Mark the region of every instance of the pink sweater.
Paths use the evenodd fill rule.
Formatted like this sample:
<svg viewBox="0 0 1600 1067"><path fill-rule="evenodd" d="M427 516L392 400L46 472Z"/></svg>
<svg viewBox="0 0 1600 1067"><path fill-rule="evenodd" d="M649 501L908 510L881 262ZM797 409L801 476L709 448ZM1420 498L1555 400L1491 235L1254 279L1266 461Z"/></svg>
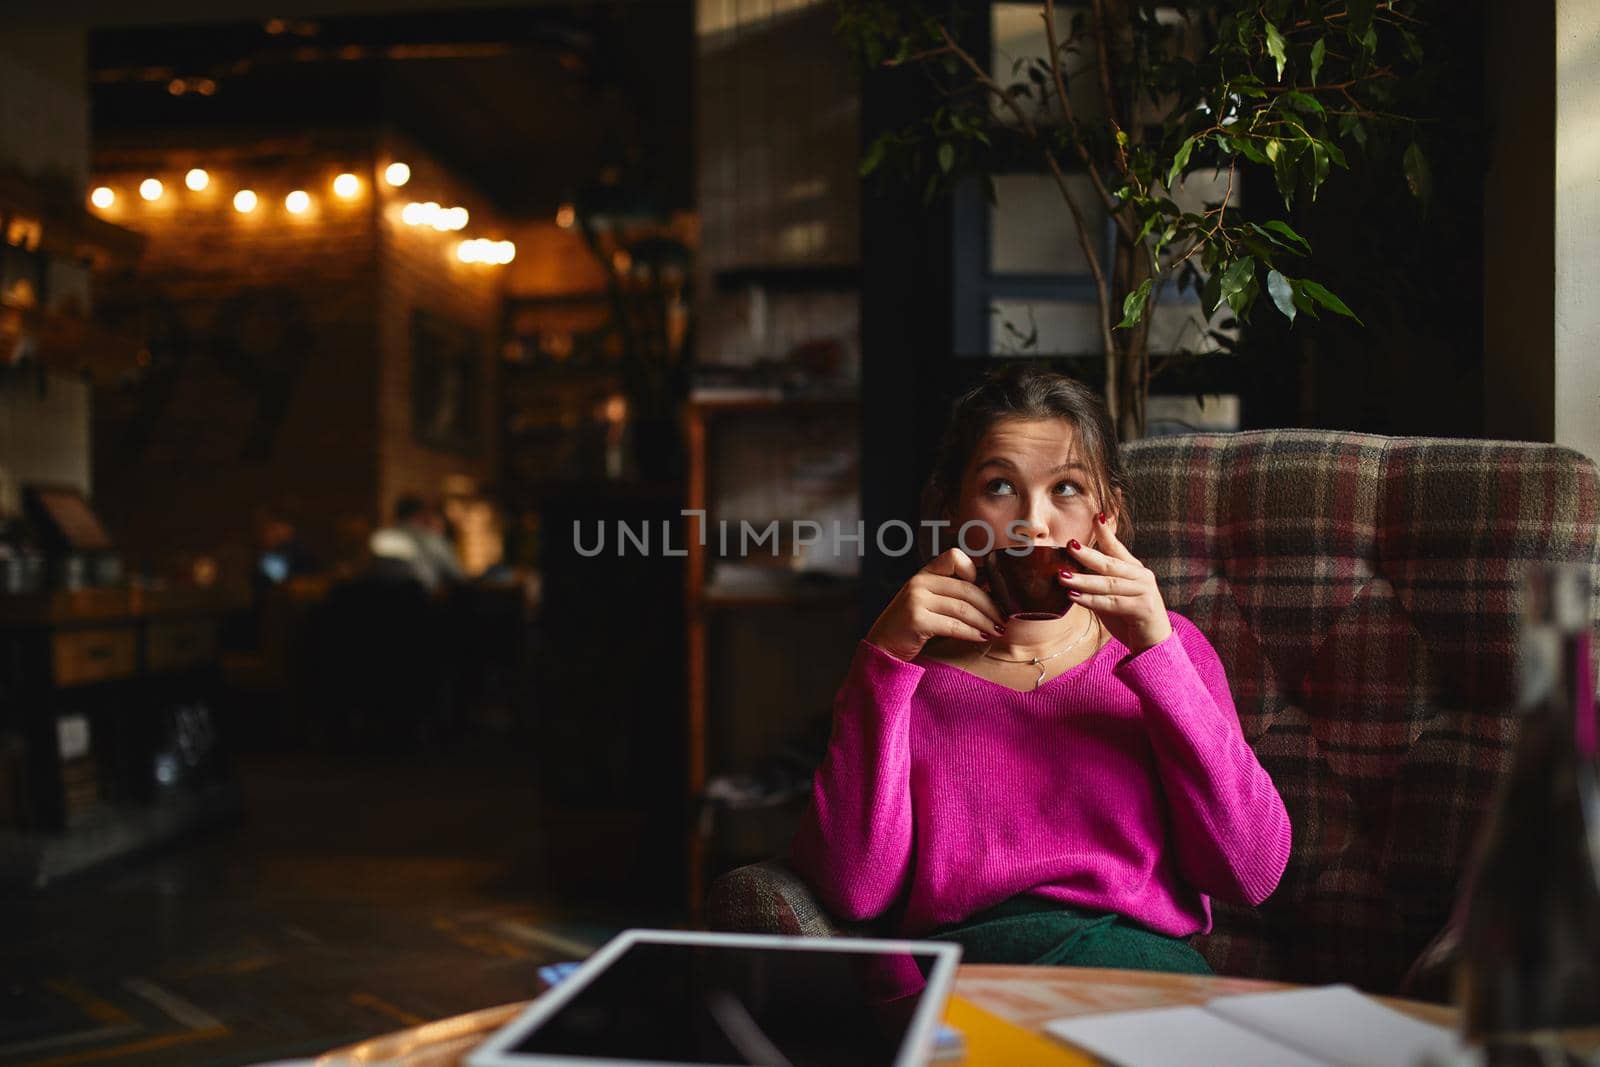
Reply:
<svg viewBox="0 0 1600 1067"><path fill-rule="evenodd" d="M900 904L898 933L917 937L1023 893L1088 909L1119 913L1164 934L1184 936L1211 929L1210 897L1255 905L1274 891L1289 858L1291 830L1282 799L1242 735L1221 662L1195 625L1174 613L1172 637L1134 656L1117 640L1033 692L1018 692L946 664L904 662L863 639L835 699L832 738L791 851L791 861L831 913L854 922L878 917Z"/></svg>

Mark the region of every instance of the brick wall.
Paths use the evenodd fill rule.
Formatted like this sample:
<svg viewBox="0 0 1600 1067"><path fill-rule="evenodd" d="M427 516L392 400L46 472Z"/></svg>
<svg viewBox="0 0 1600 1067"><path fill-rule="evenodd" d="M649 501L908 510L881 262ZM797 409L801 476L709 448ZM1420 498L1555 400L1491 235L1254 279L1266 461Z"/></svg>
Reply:
<svg viewBox="0 0 1600 1067"><path fill-rule="evenodd" d="M10 26L0 37L0 169L81 187L87 173L88 113L85 34L80 30L28 30ZM20 509L20 486L37 482L69 485L90 494L90 396L86 383L56 375L39 376L29 370L0 377L0 515ZM54 311L89 307L88 271L81 264L52 260L47 267L46 306Z"/></svg>
<svg viewBox="0 0 1600 1067"><path fill-rule="evenodd" d="M468 274L451 263L454 236L400 226L399 207L412 198L458 203L442 170L406 146L392 145L365 131L251 140L242 144L103 146L96 152L95 183L113 186L119 199L106 216L149 237L144 260L133 275L101 282L102 317L147 336L150 363L139 382L97 394L95 442L97 502L130 557L170 570L197 553L218 558L225 581L244 580L255 519L262 507L287 509L313 550L325 559L351 558L403 488L438 495L446 473L482 477L492 463L492 438L473 456L442 454L410 443L410 311L420 305L485 332L481 403L490 403L495 280ZM396 150L407 150L414 177L405 190L386 190L379 175ZM332 177L346 169L362 177L363 195L348 203L331 195ZM312 209L298 218L284 210L284 195L294 188L311 193ZM146 205L135 190L148 175L160 178L168 189L162 200ZM209 170L212 184L200 194L185 189L182 176L194 165ZM232 195L243 186L259 194L258 208L247 215L232 210Z"/></svg>
<svg viewBox="0 0 1600 1067"><path fill-rule="evenodd" d="M379 274L377 338L378 342L379 498L382 514L389 515L398 498L410 492L433 499L447 491L482 487L494 476L499 416L497 370L502 298L507 267L461 263L454 251L462 237L512 238L507 226L469 189L419 151L394 137L384 143L384 158L405 158L413 169L410 183L379 214L379 233L382 267ZM412 336L417 311L474 336L478 361L475 441L459 451L420 444L413 435ZM470 224L459 234L403 225L399 210L410 199L468 208Z"/></svg>

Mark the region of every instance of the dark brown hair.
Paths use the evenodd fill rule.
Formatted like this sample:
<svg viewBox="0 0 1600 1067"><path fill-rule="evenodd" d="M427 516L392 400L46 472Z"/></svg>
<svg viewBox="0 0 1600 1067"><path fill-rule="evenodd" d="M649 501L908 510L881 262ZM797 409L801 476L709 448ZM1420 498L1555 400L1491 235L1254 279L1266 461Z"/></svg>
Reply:
<svg viewBox="0 0 1600 1067"><path fill-rule="evenodd" d="M1078 460L1088 468L1092 489L1101 510L1116 512L1119 540L1129 543L1133 532L1129 488L1120 457L1116 435L1104 403L1098 395L1078 381L1025 361L1008 360L954 402L936 458L922 495L923 519L948 518L955 509L964 472L982 438L997 422L1007 419L1064 419L1074 427Z"/></svg>

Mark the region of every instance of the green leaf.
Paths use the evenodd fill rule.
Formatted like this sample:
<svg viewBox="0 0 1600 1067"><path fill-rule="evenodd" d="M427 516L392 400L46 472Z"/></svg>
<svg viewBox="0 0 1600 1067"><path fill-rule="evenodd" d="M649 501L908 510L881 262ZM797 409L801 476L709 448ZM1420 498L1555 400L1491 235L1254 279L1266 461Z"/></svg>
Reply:
<svg viewBox="0 0 1600 1067"><path fill-rule="evenodd" d="M1269 295L1280 312L1286 316L1292 325L1297 313L1293 300L1293 287L1288 279L1276 270L1270 270L1267 277L1267 287Z"/></svg>
<svg viewBox="0 0 1600 1067"><path fill-rule="evenodd" d="M1274 139L1269 139L1266 144L1265 155L1268 161L1276 163L1282 154L1283 148L1281 141Z"/></svg>
<svg viewBox="0 0 1600 1067"><path fill-rule="evenodd" d="M1327 178L1330 168L1329 154L1321 141L1314 141L1310 144L1312 149L1311 162L1312 169L1311 182L1311 194L1314 203L1321 185Z"/></svg>
<svg viewBox="0 0 1600 1067"><path fill-rule="evenodd" d="M1320 71L1326 56L1326 38L1319 38L1313 46L1310 55L1310 76L1312 85L1316 85Z"/></svg>
<svg viewBox="0 0 1600 1067"><path fill-rule="evenodd" d="M1270 142L1269 147L1269 156L1273 156L1273 169L1275 184L1284 201L1286 209L1291 205L1296 187L1296 177L1295 154L1283 150L1281 144L1275 157L1271 151L1272 145L1278 142Z"/></svg>
<svg viewBox="0 0 1600 1067"><path fill-rule="evenodd" d="M1178 233L1178 226L1177 222L1171 222L1165 229L1155 244L1152 258L1155 269L1159 272L1160 268L1159 258L1163 249L1174 240Z"/></svg>
<svg viewBox="0 0 1600 1067"><path fill-rule="evenodd" d="M1269 162L1268 158L1259 146L1250 137L1243 137L1234 142L1235 146L1241 154L1251 161L1260 164L1265 164Z"/></svg>
<svg viewBox="0 0 1600 1067"><path fill-rule="evenodd" d="M858 167L859 176L866 177L876 170L882 163L887 149L888 135L881 135L872 142Z"/></svg>
<svg viewBox="0 0 1600 1067"><path fill-rule="evenodd" d="M1276 80L1281 83L1287 60L1284 37L1270 20L1265 22L1266 46L1269 55L1274 59L1276 66Z"/></svg>
<svg viewBox="0 0 1600 1067"><path fill-rule="evenodd" d="M1403 158L1403 167L1408 187L1413 195L1421 201L1425 210L1431 201L1432 187L1431 171L1426 158L1417 143L1413 142L1406 151Z"/></svg>
<svg viewBox="0 0 1600 1067"><path fill-rule="evenodd" d="M1130 328L1136 325L1143 319L1147 302L1152 288L1153 279L1146 279L1138 288L1126 295L1123 305L1123 318L1116 328Z"/></svg>
<svg viewBox="0 0 1600 1067"><path fill-rule="evenodd" d="M1341 118L1339 130L1341 136L1349 136L1364 148L1367 141L1367 133L1365 127L1356 114L1353 112L1345 115Z"/></svg>
<svg viewBox="0 0 1600 1067"><path fill-rule="evenodd" d="M1220 287L1221 273L1213 270L1206 278L1201 290L1202 307L1207 317L1211 316L1221 301L1221 291Z"/></svg>
<svg viewBox="0 0 1600 1067"><path fill-rule="evenodd" d="M1188 137L1182 144L1175 155L1167 179L1167 186L1170 190L1174 185L1179 175L1188 162L1195 143L1195 137Z"/></svg>
<svg viewBox="0 0 1600 1067"><path fill-rule="evenodd" d="M1318 306L1303 290L1303 284L1301 280L1292 280L1292 302L1297 309L1308 314L1315 319L1319 319Z"/></svg>
<svg viewBox="0 0 1600 1067"><path fill-rule="evenodd" d="M1259 79L1250 74L1238 78L1228 87L1232 92L1244 97L1260 99L1265 98L1267 94ZM1222 95L1227 96L1226 91Z"/></svg>
<svg viewBox="0 0 1600 1067"><path fill-rule="evenodd" d="M1243 287L1228 295L1227 302L1230 308L1240 319L1247 320L1249 312L1259 291L1259 286L1253 273L1247 280Z"/></svg>
<svg viewBox="0 0 1600 1067"><path fill-rule="evenodd" d="M1261 264L1270 268L1273 266L1272 259L1275 249L1270 243L1252 235L1244 235L1237 239Z"/></svg>
<svg viewBox="0 0 1600 1067"><path fill-rule="evenodd" d="M1371 26L1377 0L1349 0L1347 7L1349 16L1349 25L1351 33L1358 37L1365 35Z"/></svg>
<svg viewBox="0 0 1600 1067"><path fill-rule="evenodd" d="M1403 51L1407 58L1416 63L1421 63L1423 59L1423 52L1416 36L1408 29L1401 27L1399 31L1403 44Z"/></svg>
<svg viewBox="0 0 1600 1067"><path fill-rule="evenodd" d="M1261 225L1260 229L1276 234L1300 246L1306 255L1311 253L1311 247L1308 241L1300 235L1287 223L1279 220L1273 220Z"/></svg>
<svg viewBox="0 0 1600 1067"><path fill-rule="evenodd" d="M1256 266L1255 259L1251 256L1245 256L1229 265L1222 275L1220 286L1223 296L1228 297L1242 291L1253 278Z"/></svg>
<svg viewBox="0 0 1600 1067"><path fill-rule="evenodd" d="M946 142L939 145L938 160L941 172L948 174L951 170L955 160L955 149L953 144Z"/></svg>
<svg viewBox="0 0 1600 1067"><path fill-rule="evenodd" d="M1156 225L1161 221L1163 216L1158 210L1150 214L1143 224L1136 237L1134 242L1136 245L1142 243L1144 239Z"/></svg>
<svg viewBox="0 0 1600 1067"><path fill-rule="evenodd" d="M1281 99L1294 108L1302 113L1326 118L1326 111L1322 104L1313 96L1300 90L1290 90L1282 95Z"/></svg>
<svg viewBox="0 0 1600 1067"><path fill-rule="evenodd" d="M1318 283L1307 279L1300 279L1296 282L1301 291L1321 305L1339 314L1350 318L1358 323L1364 324L1337 296Z"/></svg>

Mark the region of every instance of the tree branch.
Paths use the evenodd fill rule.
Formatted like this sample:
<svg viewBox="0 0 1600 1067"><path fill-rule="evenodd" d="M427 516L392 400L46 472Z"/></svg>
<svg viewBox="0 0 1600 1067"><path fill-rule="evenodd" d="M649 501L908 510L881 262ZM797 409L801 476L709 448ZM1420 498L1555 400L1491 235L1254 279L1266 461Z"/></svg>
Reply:
<svg viewBox="0 0 1600 1067"><path fill-rule="evenodd" d="M1119 228L1130 242L1136 241L1136 233L1131 222L1118 209L1082 139L1079 126L1074 115L1061 67L1060 55L1055 26L1055 0L1045 0L1043 16L1049 49L1051 71L1061 112L1071 134L1071 140L1107 212L1116 222Z"/></svg>
<svg viewBox="0 0 1600 1067"><path fill-rule="evenodd" d="M1099 77L1108 120L1114 132L1122 130L1118 115L1117 101L1111 79L1106 9L1105 0L1093 0L1093 8L1097 25L1095 36L1099 58Z"/></svg>
<svg viewBox="0 0 1600 1067"><path fill-rule="evenodd" d="M958 45L945 27L941 24L938 29L951 53L967 67L977 81L1000 99L1016 118L1023 132L1041 146L1043 156L1072 215L1080 244L1095 283L1100 311L1102 339L1108 353L1114 351L1114 340L1109 319L1111 296L1100 255L1095 250L1088 223L1069 186L1059 162L1040 137L1037 128L1024 110L1009 93L1005 92L973 57Z"/></svg>

